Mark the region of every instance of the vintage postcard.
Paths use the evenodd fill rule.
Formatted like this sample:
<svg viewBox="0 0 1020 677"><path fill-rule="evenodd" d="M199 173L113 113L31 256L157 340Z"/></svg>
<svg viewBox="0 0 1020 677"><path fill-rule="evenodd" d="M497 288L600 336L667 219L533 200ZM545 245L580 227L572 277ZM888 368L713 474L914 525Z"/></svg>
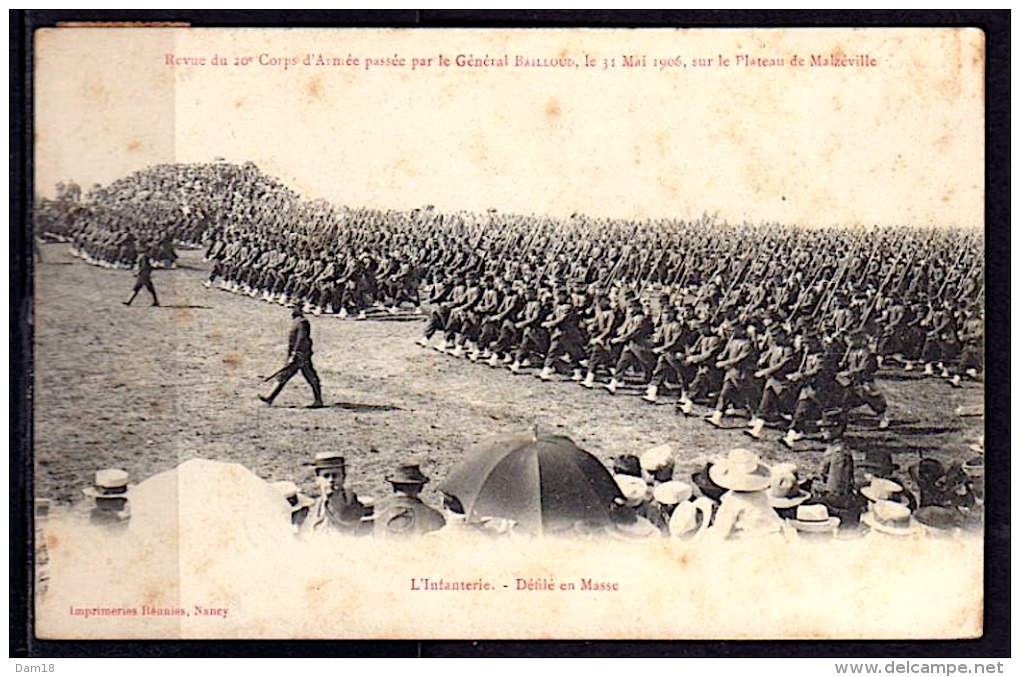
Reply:
<svg viewBox="0 0 1020 677"><path fill-rule="evenodd" d="M61 26L34 33L34 345L35 635L44 639L966 639L983 634L984 432L984 34L972 29L222 29Z"/></svg>

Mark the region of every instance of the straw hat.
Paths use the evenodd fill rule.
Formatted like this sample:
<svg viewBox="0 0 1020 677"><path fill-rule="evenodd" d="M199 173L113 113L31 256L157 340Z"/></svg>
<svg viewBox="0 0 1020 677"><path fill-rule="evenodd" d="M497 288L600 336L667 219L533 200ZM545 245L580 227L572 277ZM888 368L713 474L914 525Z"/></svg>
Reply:
<svg viewBox="0 0 1020 677"><path fill-rule="evenodd" d="M737 448L730 451L727 457L712 465L709 471L709 476L712 481L719 486L732 491L745 492L761 491L771 487L771 473L769 468L761 462L758 455L746 449Z"/></svg>
<svg viewBox="0 0 1020 677"><path fill-rule="evenodd" d="M386 477L386 481L395 484L416 484L423 485L429 482L431 479L422 473L418 464L400 464L394 473Z"/></svg>
<svg viewBox="0 0 1020 677"><path fill-rule="evenodd" d="M340 452L320 452L315 455L314 460L311 464L316 470L335 469L345 470L346 463L344 454Z"/></svg>
<svg viewBox="0 0 1020 677"><path fill-rule="evenodd" d="M629 507L638 507L648 499L648 485L643 479L627 475L618 474L613 476L623 496L623 504Z"/></svg>
<svg viewBox="0 0 1020 677"><path fill-rule="evenodd" d="M906 536L916 534L919 530L917 524L913 519L910 509L902 504L884 500L872 503L871 508L866 514L862 516L861 521L875 531L881 533L898 536Z"/></svg>
<svg viewBox="0 0 1020 677"><path fill-rule="evenodd" d="M640 467L651 474L664 469L673 467L674 463L672 447L668 444L664 444L655 447L644 452L640 457Z"/></svg>
<svg viewBox="0 0 1020 677"><path fill-rule="evenodd" d="M903 487L899 484L891 480L880 478L873 478L870 484L861 488L860 493L869 500L874 502L879 501L899 501L893 497L903 491Z"/></svg>
<svg viewBox="0 0 1020 677"><path fill-rule="evenodd" d="M128 499L128 485L129 475L124 469L110 469L103 469L96 472L94 486L83 489L83 493L89 497L103 499Z"/></svg>
<svg viewBox="0 0 1020 677"><path fill-rule="evenodd" d="M787 519L787 523L798 531L808 533L821 533L833 531L839 527L841 521L839 517L830 516L825 505L821 504L814 504L810 505L800 505L797 509L796 518Z"/></svg>
<svg viewBox="0 0 1020 677"><path fill-rule="evenodd" d="M653 496L654 500L663 505L676 505L690 500L693 495L693 487L688 483L675 480L658 484L653 491Z"/></svg>
<svg viewBox="0 0 1020 677"><path fill-rule="evenodd" d="M707 497L701 497L693 501L686 501L679 504L671 515L668 525L670 535L674 537L683 537L702 528L706 528L711 518L713 503Z"/></svg>

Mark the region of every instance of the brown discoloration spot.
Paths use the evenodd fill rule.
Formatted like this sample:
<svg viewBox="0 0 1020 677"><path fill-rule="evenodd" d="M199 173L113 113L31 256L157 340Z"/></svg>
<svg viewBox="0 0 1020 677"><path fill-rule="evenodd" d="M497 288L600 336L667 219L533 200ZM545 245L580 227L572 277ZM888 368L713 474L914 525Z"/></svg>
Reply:
<svg viewBox="0 0 1020 677"><path fill-rule="evenodd" d="M45 537L45 545L48 550L52 551L56 549L60 546L60 539L55 534L51 534L47 533Z"/></svg>
<svg viewBox="0 0 1020 677"><path fill-rule="evenodd" d="M419 171L412 161L405 157L401 157L395 164L395 169L401 173L411 177L415 177L419 176Z"/></svg>
<svg viewBox="0 0 1020 677"><path fill-rule="evenodd" d="M84 79L80 88L81 92L87 99L91 99L100 102L105 102L108 97L108 92L102 80L92 77L88 77Z"/></svg>
<svg viewBox="0 0 1020 677"><path fill-rule="evenodd" d="M306 85L305 90L309 98L316 100L323 98L323 89L321 77L317 75L312 77L308 84Z"/></svg>
<svg viewBox="0 0 1020 677"><path fill-rule="evenodd" d="M144 591L142 605L155 606L160 600L161 589L152 585L147 585Z"/></svg>
<svg viewBox="0 0 1020 677"><path fill-rule="evenodd" d="M141 147L141 143L138 139L133 139L127 144L126 148L128 152L137 152Z"/></svg>
<svg viewBox="0 0 1020 677"><path fill-rule="evenodd" d="M239 108L243 107L245 102L244 98L239 98L241 99L235 99L233 103L234 108Z"/></svg>
<svg viewBox="0 0 1020 677"><path fill-rule="evenodd" d="M196 319L194 314L189 308L176 308L173 317L173 322L183 324L187 324L192 322Z"/></svg>
<svg viewBox="0 0 1020 677"><path fill-rule="evenodd" d="M662 156L670 155L670 134L669 130L664 128L658 131L653 138L653 142L658 153Z"/></svg>
<svg viewBox="0 0 1020 677"><path fill-rule="evenodd" d="M232 369L237 367L244 361L244 354L236 351L230 351L222 359L223 363Z"/></svg>
<svg viewBox="0 0 1020 677"><path fill-rule="evenodd" d="M550 98L547 102L545 106L544 112L547 118L554 121L559 119L562 114L562 109L556 98Z"/></svg>

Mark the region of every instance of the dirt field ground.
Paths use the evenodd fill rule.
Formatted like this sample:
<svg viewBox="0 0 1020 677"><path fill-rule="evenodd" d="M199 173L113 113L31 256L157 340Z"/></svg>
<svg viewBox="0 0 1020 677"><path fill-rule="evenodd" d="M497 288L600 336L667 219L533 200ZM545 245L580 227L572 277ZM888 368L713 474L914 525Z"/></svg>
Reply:
<svg viewBox="0 0 1020 677"><path fill-rule="evenodd" d="M144 291L130 308L123 305L133 282L132 273L95 268L69 256L66 245L47 245L35 274L35 333L34 448L36 494L66 505L79 499L99 467L124 467L137 482L195 456L243 463L266 480L291 479L312 492L311 470L303 465L319 450L346 451L350 484L363 495L381 497L389 493L383 477L400 461L416 460L435 481L443 478L469 445L487 435L538 426L541 430L565 434L602 459L668 442L676 448L682 470L693 472L707 456L751 443L741 432L746 418L726 419L732 430L716 430L699 420L674 415L672 401L653 407L635 396L637 387L614 397L603 391L588 391L567 380L546 384L532 377L452 358L414 344L425 320L352 321L329 317L311 317L316 367L322 380L327 408L306 410L312 395L298 375L271 408L259 401L256 394L270 390L260 382L284 363L290 318L284 307L200 286L208 270L198 251L181 252L181 267L153 275L163 307L150 308ZM847 441L855 451L885 446L904 467L924 453L946 462L973 457L968 447L983 431L981 417L959 418L953 410L982 403L983 386L970 382L957 391L943 381L900 371L884 373L879 385L888 393L892 427L877 431L874 418L863 413L852 419ZM809 474L817 469L823 450L821 443L795 453L778 444L779 433L771 430L768 441L753 446L767 461L794 460ZM424 497L438 503L434 480Z"/></svg>

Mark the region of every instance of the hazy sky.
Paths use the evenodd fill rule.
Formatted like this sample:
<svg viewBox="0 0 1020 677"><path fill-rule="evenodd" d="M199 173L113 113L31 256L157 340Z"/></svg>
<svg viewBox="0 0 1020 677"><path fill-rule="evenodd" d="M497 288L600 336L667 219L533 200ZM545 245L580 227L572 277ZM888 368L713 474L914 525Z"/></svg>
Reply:
<svg viewBox="0 0 1020 677"><path fill-rule="evenodd" d="M352 30L231 30L53 29L36 33L36 190L47 195L58 180L105 183L157 161L251 160L310 199L322 197L349 205L406 208L433 203L437 208L640 217L667 216L696 217L706 210L731 220L770 220L808 225L893 223L983 226L983 35L975 30L574 30L570 31ZM518 58L574 58L577 68L517 67ZM457 54L509 59L508 67L457 67ZM868 61L873 66L810 66L811 55ZM406 66L365 66L365 57L406 59ZM783 59L783 66L750 66L736 58ZM168 58L206 58L206 65L167 65ZM622 65L626 55L645 58L645 67ZM344 61L343 65L315 65L317 55ZM411 70L411 59L432 59L432 65ZM226 58L227 66L211 65L214 54ZM708 67L696 67L694 59L714 59ZM438 66L438 55L451 59L448 67ZM794 54L804 59L804 66L791 65Z"/></svg>

